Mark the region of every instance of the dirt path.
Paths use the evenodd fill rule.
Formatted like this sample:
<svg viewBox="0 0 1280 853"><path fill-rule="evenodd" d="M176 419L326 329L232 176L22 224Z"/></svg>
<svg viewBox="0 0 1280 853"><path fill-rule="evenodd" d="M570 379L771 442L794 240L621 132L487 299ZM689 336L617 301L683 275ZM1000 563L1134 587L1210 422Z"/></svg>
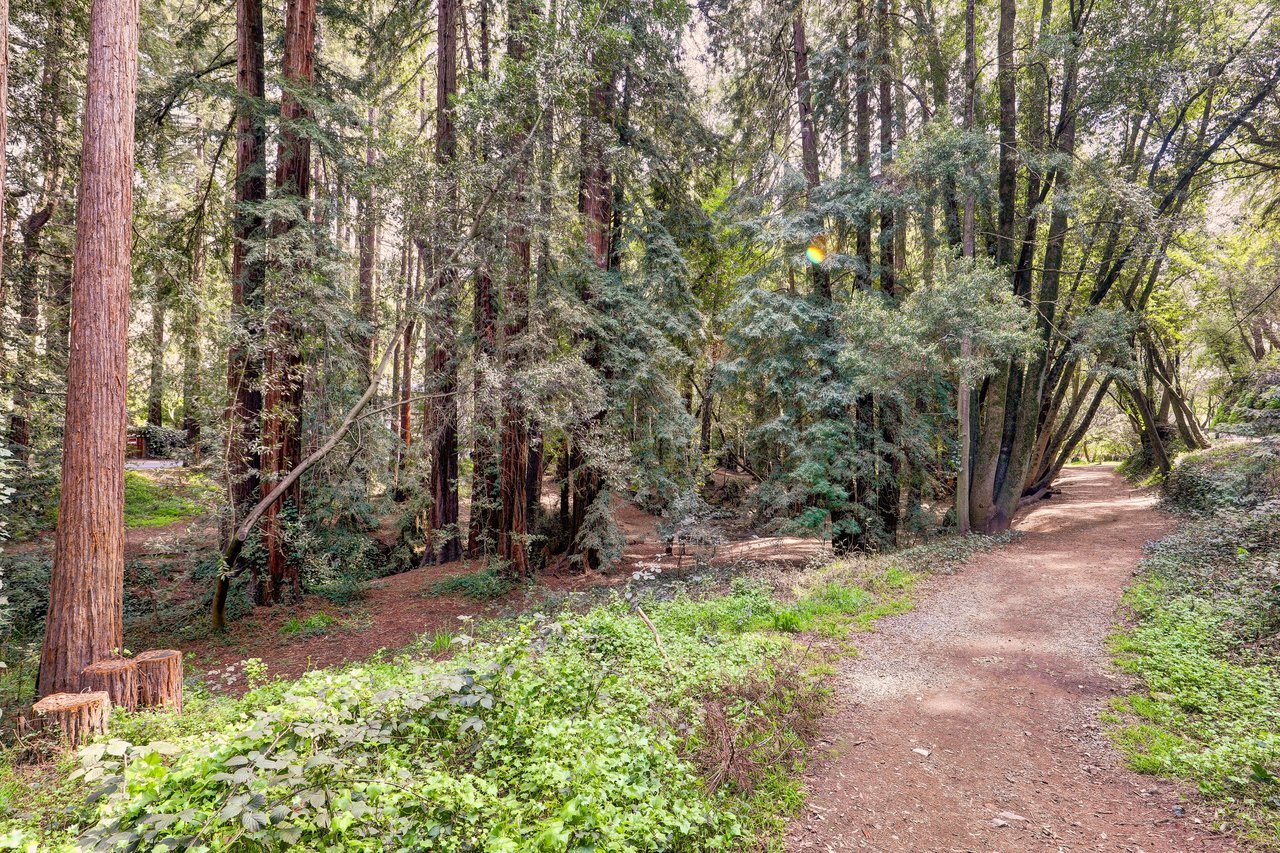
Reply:
<svg viewBox="0 0 1280 853"><path fill-rule="evenodd" d="M1116 607L1147 542L1164 534L1172 520L1155 510L1153 495L1133 490L1108 468L1072 469L1060 480L1064 493L1031 509L1016 525L1025 536L1008 547L976 558L954 576L932 579L915 611L880 622L875 634L860 639L861 657L846 660L836 678L837 711L826 721L826 756L814 762L808 775L809 804L790 830L788 849L941 852L1093 851L1143 853L1241 849L1206 831L1211 815L1171 784L1126 771L1098 725L1098 714L1125 683L1109 666L1104 641L1114 623Z"/></svg>

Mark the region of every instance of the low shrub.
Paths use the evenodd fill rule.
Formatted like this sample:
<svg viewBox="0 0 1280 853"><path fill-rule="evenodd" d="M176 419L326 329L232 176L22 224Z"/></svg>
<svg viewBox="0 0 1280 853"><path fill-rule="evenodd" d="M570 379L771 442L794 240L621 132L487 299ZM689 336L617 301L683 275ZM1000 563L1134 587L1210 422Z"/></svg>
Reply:
<svg viewBox="0 0 1280 853"><path fill-rule="evenodd" d="M1211 514L1221 510L1251 507L1271 498L1280 496L1280 442L1272 439L1246 443L1233 443L1185 455L1165 481L1163 488L1166 504L1177 511L1199 515Z"/></svg>
<svg viewBox="0 0 1280 853"><path fill-rule="evenodd" d="M432 584L428 592L432 595L461 595L479 601L486 601L502 598L515 588L517 582L495 564L490 564L479 570L446 578Z"/></svg>

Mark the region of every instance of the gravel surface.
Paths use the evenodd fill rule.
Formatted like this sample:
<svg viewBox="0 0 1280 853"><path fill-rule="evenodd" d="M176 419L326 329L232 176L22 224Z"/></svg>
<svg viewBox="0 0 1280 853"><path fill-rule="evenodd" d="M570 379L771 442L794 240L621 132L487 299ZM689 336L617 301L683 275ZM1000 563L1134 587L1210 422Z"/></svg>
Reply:
<svg viewBox="0 0 1280 853"><path fill-rule="evenodd" d="M1149 492L1133 489L1109 467L1072 468L1059 480L1063 493L1026 511L1015 526L1024 535L1004 548L975 557L954 575L934 577L920 592L920 602L912 612L880 621L874 634L859 638L860 656L845 659L835 680L835 708L826 722L825 737L807 775L809 802L789 833L788 850L951 851L1083 851L1145 853L1244 849L1208 831L1213 812L1176 784L1126 771L1104 734L1097 716L1127 685L1110 666L1105 639L1116 623L1116 608L1148 541L1161 537L1172 525Z"/></svg>

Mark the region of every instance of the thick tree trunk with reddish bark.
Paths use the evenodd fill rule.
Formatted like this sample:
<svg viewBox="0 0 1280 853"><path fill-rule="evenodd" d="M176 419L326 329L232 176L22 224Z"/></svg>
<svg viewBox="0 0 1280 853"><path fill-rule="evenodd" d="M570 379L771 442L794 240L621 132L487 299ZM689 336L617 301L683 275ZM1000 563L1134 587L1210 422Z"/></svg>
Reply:
<svg viewBox="0 0 1280 853"><path fill-rule="evenodd" d="M126 410L128 302L131 273L134 124L137 72L138 11L136 0L94 0L91 10L81 166L76 218L70 361L68 371L60 507L38 688L40 695L79 691L85 686L83 669L123 648L124 506L124 466L127 420Z"/></svg>
<svg viewBox="0 0 1280 853"><path fill-rule="evenodd" d="M448 264L434 271L431 305L436 345L432 352L427 386L433 396L425 402L423 423L424 439L429 448L431 505L428 556L430 562L450 562L461 558L461 544L457 528L459 519L457 426L456 367L451 350L453 342L453 295L456 284L456 271ZM456 156L456 134L453 117L453 101L457 93L457 54L458 0L438 0L438 54L436 108L437 126L435 152L437 164L448 168ZM445 175L450 187L445 196L446 205L457 204L451 176Z"/></svg>
<svg viewBox="0 0 1280 853"><path fill-rule="evenodd" d="M257 498L260 478L256 448L260 437L262 360L253 350L259 335L257 331L264 294L265 264L259 259L250 259L251 242L264 236L261 212L253 208L266 198L266 128L260 116L264 93L264 35L261 0L236 0L237 89L235 210L231 284L233 339L228 356L228 405L225 416L228 493L231 516L228 527L228 538L241 516ZM267 592L263 579L255 577L252 588L256 602L266 604Z"/></svg>
<svg viewBox="0 0 1280 853"><path fill-rule="evenodd" d="M264 398L263 475L275 483L301 461L302 444L301 435L303 380L299 329L289 307L277 301L268 335L269 345L264 366L268 386ZM311 142L296 125L307 118L307 112L295 94L286 87L281 98L282 133L277 158L275 182L278 194L302 205L309 199L311 183ZM316 0L288 0L286 12L282 76L289 86L308 90L314 82ZM281 514L288 504L300 511L301 490L297 480L265 513L264 534L272 598L279 602L287 589L295 600L302 596L298 568L287 558ZM287 233L295 222L283 219L273 226L277 235Z"/></svg>

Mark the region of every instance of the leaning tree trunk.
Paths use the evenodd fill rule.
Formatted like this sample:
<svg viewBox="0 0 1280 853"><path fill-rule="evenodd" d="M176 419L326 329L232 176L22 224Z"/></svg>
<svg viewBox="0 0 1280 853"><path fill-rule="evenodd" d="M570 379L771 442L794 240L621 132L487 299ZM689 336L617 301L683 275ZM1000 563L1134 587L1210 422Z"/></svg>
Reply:
<svg viewBox="0 0 1280 853"><path fill-rule="evenodd" d="M81 162L76 219L70 360L68 371L60 504L38 688L41 696L59 692L79 692L84 686L83 668L123 647L122 603L124 568L124 467L127 421L125 393L127 378L128 297L131 274L133 153L137 66L138 16L136 0L92 0Z"/></svg>

